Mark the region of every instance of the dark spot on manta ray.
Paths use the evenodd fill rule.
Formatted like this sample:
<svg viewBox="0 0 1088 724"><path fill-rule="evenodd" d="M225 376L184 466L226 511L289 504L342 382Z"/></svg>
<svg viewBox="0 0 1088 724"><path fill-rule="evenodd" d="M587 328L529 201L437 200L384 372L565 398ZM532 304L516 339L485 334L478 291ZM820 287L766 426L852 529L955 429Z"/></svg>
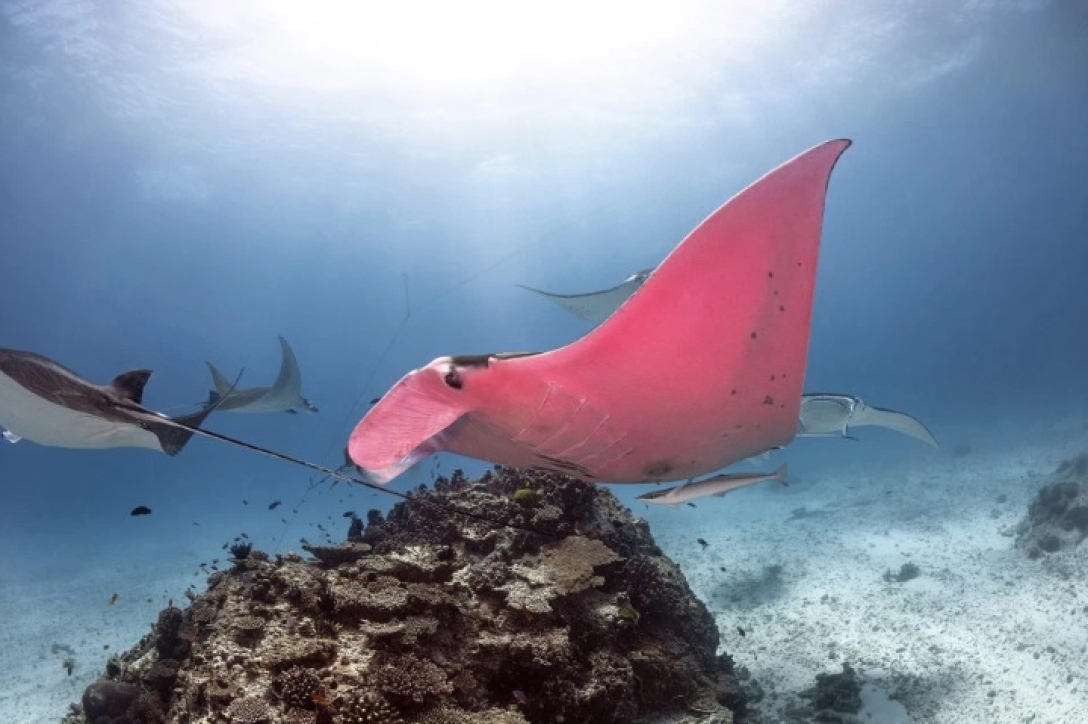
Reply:
<svg viewBox="0 0 1088 724"><path fill-rule="evenodd" d="M134 516L142 516L151 514L152 510L148 507L144 506L138 506L133 508L129 515Z"/></svg>
<svg viewBox="0 0 1088 724"><path fill-rule="evenodd" d="M737 390L735 388L731 390L731 395L734 396L737 394Z"/></svg>
<svg viewBox="0 0 1088 724"><path fill-rule="evenodd" d="M661 477L666 475L672 471L674 467L672 461L660 461L647 464L643 469L643 473L647 476L651 478Z"/></svg>
<svg viewBox="0 0 1088 724"><path fill-rule="evenodd" d="M753 330L750 334L750 338L752 339L756 339L757 337L757 333L754 331Z"/></svg>
<svg viewBox="0 0 1088 724"><path fill-rule="evenodd" d="M463 388L463 382L460 376L456 371L451 369L444 375L444 382L448 387L459 390Z"/></svg>
<svg viewBox="0 0 1088 724"><path fill-rule="evenodd" d="M775 381L776 379L776 375L771 375L769 379L771 380L769 381Z"/></svg>
<svg viewBox="0 0 1088 724"><path fill-rule="evenodd" d="M768 278L774 279L774 275L773 271L768 271Z"/></svg>
<svg viewBox="0 0 1088 724"><path fill-rule="evenodd" d="M780 304L779 309L780 312L784 312L785 310L785 308L782 304L781 306Z"/></svg>
<svg viewBox="0 0 1088 724"><path fill-rule="evenodd" d="M774 402L773 398L769 395L768 395L764 397L763 403L764 405L773 406Z"/></svg>

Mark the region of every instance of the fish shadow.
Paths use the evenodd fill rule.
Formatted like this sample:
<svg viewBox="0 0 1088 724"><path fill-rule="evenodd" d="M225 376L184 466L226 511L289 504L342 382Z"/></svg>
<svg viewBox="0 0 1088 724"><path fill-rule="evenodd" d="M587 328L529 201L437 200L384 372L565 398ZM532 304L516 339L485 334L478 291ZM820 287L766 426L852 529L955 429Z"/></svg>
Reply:
<svg viewBox="0 0 1088 724"><path fill-rule="evenodd" d="M733 609L747 610L770 604L785 596L789 589L790 583L786 576L784 567L780 564L769 564L758 570L738 572L713 587L710 592L711 600L720 605L726 605Z"/></svg>

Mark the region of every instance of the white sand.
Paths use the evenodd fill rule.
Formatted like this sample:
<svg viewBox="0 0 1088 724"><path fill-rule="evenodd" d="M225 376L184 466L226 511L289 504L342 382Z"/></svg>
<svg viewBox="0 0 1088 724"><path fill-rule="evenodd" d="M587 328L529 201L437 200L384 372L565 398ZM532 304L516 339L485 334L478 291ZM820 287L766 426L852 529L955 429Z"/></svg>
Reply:
<svg viewBox="0 0 1088 724"><path fill-rule="evenodd" d="M722 637L722 647L762 685L767 697L754 708L770 723L791 721L785 710L800 703L797 694L813 685L815 673L839 673L843 662L850 663L867 683L868 713L860 721L925 724L1084 724L1088 719L1088 546L1033 562L1013 547L1012 529L1059 462L1088 449L1088 436L1080 432L1003 452L935 456L890 475L879 466L838 471L782 489L748 489L722 499L699 500L696 508L642 510L663 549L682 566L694 590L715 615ZM905 583L886 582L882 574L907 562L918 564L922 575ZM791 512L803 506L810 515L791 519ZM882 695L891 696L899 705L878 704ZM705 552L695 540L700 536L709 544Z"/></svg>
<svg viewBox="0 0 1088 724"><path fill-rule="evenodd" d="M99 678L110 656L128 649L143 637L171 597L184 606L183 591L192 581L204 582L193 577L192 563L178 559L175 566L145 560L146 567L138 570L131 560L122 567L86 569L59 576L5 582L0 592L0 609L6 620L0 628L0 721L9 724L57 724L72 702L79 701L87 685ZM69 676L63 664L70 657L76 665ZM114 592L119 593L114 605L108 603Z"/></svg>

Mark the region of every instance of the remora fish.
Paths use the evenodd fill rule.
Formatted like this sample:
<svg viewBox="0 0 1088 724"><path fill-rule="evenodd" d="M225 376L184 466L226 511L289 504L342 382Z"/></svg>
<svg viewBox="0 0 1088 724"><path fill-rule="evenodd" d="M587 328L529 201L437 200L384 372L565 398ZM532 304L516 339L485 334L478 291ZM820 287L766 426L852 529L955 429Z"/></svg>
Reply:
<svg viewBox="0 0 1088 724"><path fill-rule="evenodd" d="M651 491L636 498L644 502L659 504L674 508L691 500L708 496L721 497L739 488L770 480L787 485L787 467L784 463L773 473L751 474L721 474L708 479L662 490Z"/></svg>

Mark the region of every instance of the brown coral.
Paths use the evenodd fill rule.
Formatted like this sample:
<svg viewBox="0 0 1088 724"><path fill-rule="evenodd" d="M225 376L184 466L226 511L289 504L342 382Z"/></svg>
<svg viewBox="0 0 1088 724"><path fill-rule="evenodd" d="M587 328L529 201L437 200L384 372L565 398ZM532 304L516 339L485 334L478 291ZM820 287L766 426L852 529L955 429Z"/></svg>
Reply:
<svg viewBox="0 0 1088 724"><path fill-rule="evenodd" d="M397 711L379 696L369 692L354 692L342 700L337 707L339 724L403 724L403 720Z"/></svg>
<svg viewBox="0 0 1088 724"><path fill-rule="evenodd" d="M372 682L389 700L406 706L419 705L435 700L452 691L452 686L445 672L433 662L421 659L414 655L408 654L382 657L371 674Z"/></svg>
<svg viewBox="0 0 1088 724"><path fill-rule="evenodd" d="M716 701L736 712L744 707L726 658L715 658L718 635L707 609L693 597L681 572L658 549L646 529L606 490L548 473L502 470L477 482L458 476L411 495L524 526L511 529L457 516L418 500L395 505L388 518L368 514L369 526L352 534L374 550L360 557L361 545L339 560L340 550L317 561L286 553L272 561L253 550L243 568L211 576L208 591L194 599L191 611L167 610L156 630L108 670L127 696L161 697L166 721L196 724L240 724L248 718L263 724L400 724L410 716L412 724L518 724L559 721L622 724L685 720L694 724L725 720L693 716L692 701L708 712ZM540 505L527 508L513 502L513 491L526 486L540 492ZM238 639L250 616L264 623L259 637ZM547 529L547 536L525 531L525 525Z"/></svg>
<svg viewBox="0 0 1088 724"><path fill-rule="evenodd" d="M295 666L283 673L279 681L280 695L287 708L314 709L316 700L320 697L323 688L320 680L313 670Z"/></svg>

